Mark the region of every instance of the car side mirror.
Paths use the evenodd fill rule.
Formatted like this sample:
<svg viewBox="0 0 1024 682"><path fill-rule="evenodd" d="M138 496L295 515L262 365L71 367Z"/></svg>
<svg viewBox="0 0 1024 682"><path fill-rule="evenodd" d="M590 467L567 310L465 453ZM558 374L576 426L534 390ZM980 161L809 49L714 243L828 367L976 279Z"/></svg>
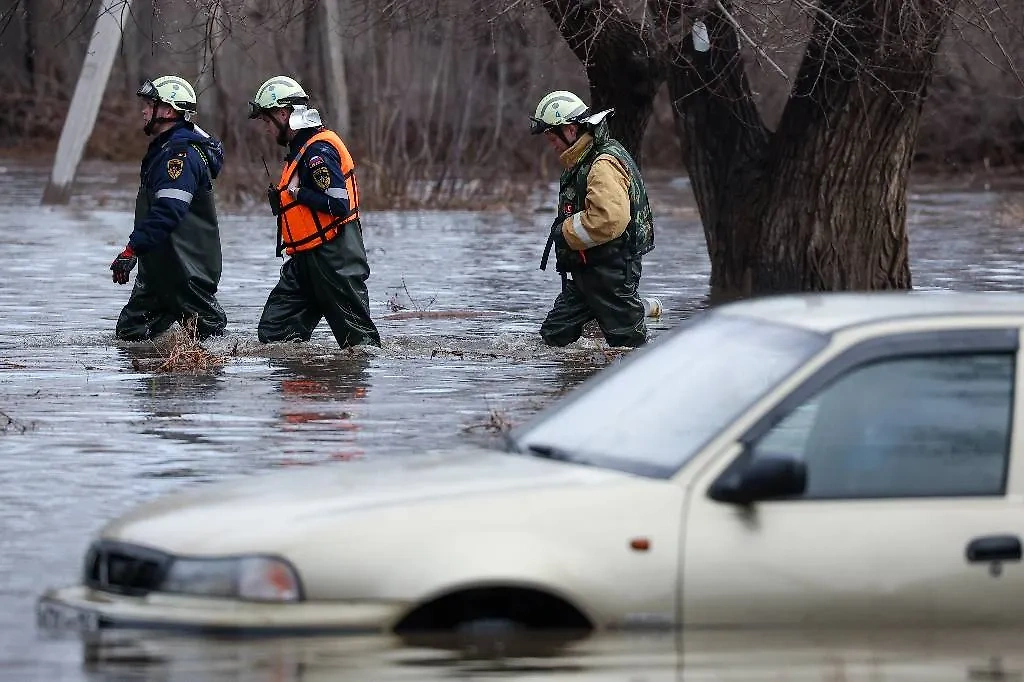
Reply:
<svg viewBox="0 0 1024 682"><path fill-rule="evenodd" d="M744 457L735 465L728 468L710 487L709 496L716 501L746 506L758 501L792 496L801 494L805 491L807 478L805 462L794 458L772 455L753 457Z"/></svg>

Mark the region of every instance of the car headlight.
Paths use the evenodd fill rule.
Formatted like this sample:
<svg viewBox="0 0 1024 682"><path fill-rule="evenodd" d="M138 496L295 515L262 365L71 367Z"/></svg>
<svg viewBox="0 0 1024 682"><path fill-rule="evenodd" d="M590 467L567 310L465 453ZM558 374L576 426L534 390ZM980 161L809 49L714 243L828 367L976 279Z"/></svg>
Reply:
<svg viewBox="0 0 1024 682"><path fill-rule="evenodd" d="M174 559L160 586L159 591L201 596L236 598L258 601L281 602L297 602L303 597L297 573L289 563L282 559L272 557L252 556L210 559Z"/></svg>

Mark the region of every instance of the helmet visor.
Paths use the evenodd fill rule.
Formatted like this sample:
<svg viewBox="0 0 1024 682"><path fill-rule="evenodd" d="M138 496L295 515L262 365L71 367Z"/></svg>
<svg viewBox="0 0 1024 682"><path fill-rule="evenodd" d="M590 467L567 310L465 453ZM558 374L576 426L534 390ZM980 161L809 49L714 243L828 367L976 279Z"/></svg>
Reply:
<svg viewBox="0 0 1024 682"><path fill-rule="evenodd" d="M556 126L531 116L530 119L530 133L534 135L543 133L558 126Z"/></svg>
<svg viewBox="0 0 1024 682"><path fill-rule="evenodd" d="M248 101L248 119L255 119L261 116L264 112L263 108L258 105L255 101Z"/></svg>
<svg viewBox="0 0 1024 682"><path fill-rule="evenodd" d="M137 91L136 95L144 98L156 100L159 99L159 94L157 88L151 81L147 79L142 84Z"/></svg>

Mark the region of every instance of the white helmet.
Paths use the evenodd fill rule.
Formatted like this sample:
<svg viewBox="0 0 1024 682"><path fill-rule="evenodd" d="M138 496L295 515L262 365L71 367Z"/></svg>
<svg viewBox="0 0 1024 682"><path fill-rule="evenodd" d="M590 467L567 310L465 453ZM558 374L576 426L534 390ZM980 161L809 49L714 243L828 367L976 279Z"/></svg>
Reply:
<svg viewBox="0 0 1024 682"><path fill-rule="evenodd" d="M568 91L554 91L544 96L537 105L535 112L531 119L531 134L539 134L560 126L577 122L587 111L588 107L578 96Z"/></svg>
<svg viewBox="0 0 1024 682"><path fill-rule="evenodd" d="M249 102L249 112L248 117L252 119L257 118L267 110L283 107L294 107L298 105L307 106L310 98L297 81L287 76L274 76L264 82L259 88L253 100Z"/></svg>
<svg viewBox="0 0 1024 682"><path fill-rule="evenodd" d="M167 75L143 82L136 94L140 97L167 104L177 111L181 112L186 120L190 120L197 111L197 101L196 94L192 86L185 80L179 76Z"/></svg>

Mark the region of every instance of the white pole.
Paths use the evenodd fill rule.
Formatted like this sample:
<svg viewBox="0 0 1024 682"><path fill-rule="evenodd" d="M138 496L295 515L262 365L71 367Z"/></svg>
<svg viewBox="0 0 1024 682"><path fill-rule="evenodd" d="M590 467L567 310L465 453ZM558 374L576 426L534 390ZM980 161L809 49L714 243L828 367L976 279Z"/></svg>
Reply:
<svg viewBox="0 0 1024 682"><path fill-rule="evenodd" d="M59 141L50 179L43 193L42 204L67 204L70 198L72 184L86 144L91 135L110 73L123 34L123 19L131 4L131 0L102 0L94 29L63 127Z"/></svg>
<svg viewBox="0 0 1024 682"><path fill-rule="evenodd" d="M322 0L319 4L321 15L324 72L329 104L329 123L343 138L350 133L350 111L346 75L342 45L341 0Z"/></svg>

